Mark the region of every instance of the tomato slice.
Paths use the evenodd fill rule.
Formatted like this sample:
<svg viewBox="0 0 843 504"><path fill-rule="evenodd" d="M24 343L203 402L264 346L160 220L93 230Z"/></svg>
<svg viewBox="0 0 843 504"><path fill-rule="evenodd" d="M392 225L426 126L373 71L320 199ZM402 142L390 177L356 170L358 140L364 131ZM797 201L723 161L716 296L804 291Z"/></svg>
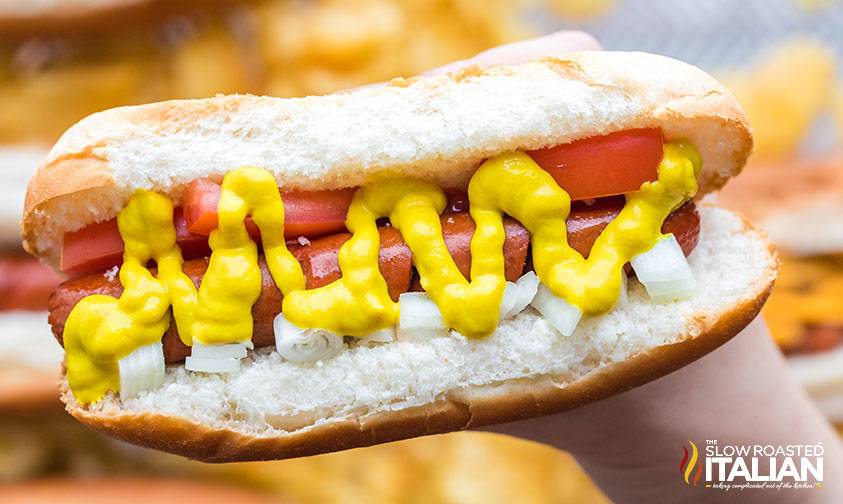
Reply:
<svg viewBox="0 0 843 504"><path fill-rule="evenodd" d="M281 194L285 209L285 237L289 239L303 236L309 238L345 231L345 219L355 188L348 189L325 191L292 191ZM196 179L188 185L183 195L184 210L188 228L193 233L207 235L218 226L218 217L217 208L221 192L221 185L205 179ZM259 232L251 217L247 217L246 224L250 234L257 239Z"/></svg>
<svg viewBox="0 0 843 504"><path fill-rule="evenodd" d="M588 199L623 194L635 191L645 182L651 182L657 180L657 168L663 156L663 137L660 129L636 129L617 132L608 135L587 138L563 145L527 152L539 165L550 173L556 181L570 196L572 200Z"/></svg>
<svg viewBox="0 0 843 504"><path fill-rule="evenodd" d="M92 224L80 230L65 233L63 241L61 268L67 276L74 277L93 272L100 271L122 264L124 245L118 229L116 218L110 220ZM196 234L189 231L181 208L175 208L173 219L177 234L177 242L185 259L201 257L210 254L210 249L207 236Z"/></svg>
<svg viewBox="0 0 843 504"><path fill-rule="evenodd" d="M591 199L628 193L637 190L643 183L656 180L658 165L662 158L663 137L660 129L633 129L581 140L560 146L532 151L528 153L541 167L548 171L573 200ZM312 238L345 230L345 219L355 188L330 191L292 191L281 194L285 207L285 237L289 239L302 236ZM178 242L186 259L207 255L210 250L206 238L218 225L217 208L221 191L221 185L205 179L196 179L188 185L183 195L183 215L180 207L173 215L178 234ZM91 225L81 230L65 234L62 256L62 270L72 276L108 268L122 263L123 243L117 229L116 218L108 221ZM448 211L464 210L467 202L451 194ZM254 239L259 240L259 231L249 216L246 221L247 230Z"/></svg>

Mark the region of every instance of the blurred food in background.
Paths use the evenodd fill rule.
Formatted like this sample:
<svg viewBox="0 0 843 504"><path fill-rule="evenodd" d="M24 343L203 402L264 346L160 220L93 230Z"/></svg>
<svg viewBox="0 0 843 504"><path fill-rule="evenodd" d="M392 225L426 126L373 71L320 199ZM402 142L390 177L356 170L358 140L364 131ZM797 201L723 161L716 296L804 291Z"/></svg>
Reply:
<svg viewBox="0 0 843 504"><path fill-rule="evenodd" d="M832 105L832 110L834 118L836 122L836 127L838 135L838 143L843 145L843 83L838 83Z"/></svg>
<svg viewBox="0 0 843 504"><path fill-rule="evenodd" d="M600 15L610 10L615 6L617 0L548 0L549 7L557 14L563 16L568 16L574 18L589 18Z"/></svg>
<svg viewBox="0 0 843 504"><path fill-rule="evenodd" d="M42 149L29 147L0 147L0 175L4 181L0 185L0 413L60 408L56 386L60 370L59 365L63 357L63 350L57 346L50 328L46 323L48 298L61 280L57 274L24 251L21 245L20 222L26 184L46 152Z"/></svg>
<svg viewBox="0 0 843 504"><path fill-rule="evenodd" d="M59 401L55 399L56 407L51 410L43 409L36 411L3 411L0 417L0 488L11 483L56 477L69 478L101 479L136 474L182 477L195 476L191 463L182 458L150 450L145 450L113 441L89 429L72 418L58 406Z"/></svg>
<svg viewBox="0 0 843 504"><path fill-rule="evenodd" d="M767 220L789 195L802 194L787 205L808 207L828 196L842 200L843 158L812 163L795 161L825 115L839 143L843 142L843 83L834 62L840 53L825 40L763 26L777 15L752 16L752 9L777 10L768 2L671 2L670 9L645 0L187 0L44 0L37 2L0 2L0 170L5 181L0 187L0 355L0 411L0 483L46 476L98 477L160 475L235 483L295 502L456 502L607 502L569 455L532 443L480 433L460 433L289 461L211 466L116 443L91 432L59 410L54 383L62 353L43 317L43 303L35 286L47 277L22 263L18 226L25 184L49 144L78 119L102 109L145 102L237 92L291 96L326 93L399 76L410 76L502 43L558 28L579 28L595 33L608 49L641 49L677 57L718 73L743 104L755 129L757 161L727 186L721 198L767 228L782 249L783 269L764 315L800 377L828 414L843 424L843 363L843 243L827 241L843 220L843 209L819 209L806 221L791 211ZM773 2L820 15L835 4L833 0L790 0ZM0 501L36 490L35 486L0 488ZM61 480L49 484L69 500L76 484ZM524 20L523 9L540 9L538 31ZM734 24L741 12L753 19L754 31ZM31 346L15 345L21 332L29 334ZM629 10L645 15L649 22L636 22ZM42 9L53 4L62 7L55 16ZM87 7L115 6L104 14ZM185 495L178 500L198 498L192 489ZM97 493L109 494L97 481Z"/></svg>
<svg viewBox="0 0 843 504"><path fill-rule="evenodd" d="M830 110L834 83L835 60L833 52L819 41L802 37L786 40L770 49L755 63L744 69L723 74L718 77L729 90L733 92L744 109L754 130L754 158L777 158L794 155L819 117Z"/></svg>
<svg viewBox="0 0 843 504"><path fill-rule="evenodd" d="M237 92L291 96L328 93L354 86L414 74L530 34L519 12L520 1L510 0L315 0L311 1L265 0L218 2L193 0L188 2L170 2L158 20L146 15L138 20L108 17L105 25L92 25L92 14L83 25L50 25L29 33L16 30L0 34L0 100L4 110L0 117L0 144L53 143L64 130L86 115L112 107L176 98L190 98Z"/></svg>
<svg viewBox="0 0 843 504"><path fill-rule="evenodd" d="M289 502L306 504L451 503L604 503L609 501L579 467L570 455L542 445L499 435L469 432L421 438L325 455L280 461L227 464L206 464L117 442L91 431L62 411L51 415L42 413L37 415L8 415L0 418L0 502L5 502L3 488L16 482L74 478L104 482L124 478L167 478L236 486ZM47 500L42 502L68 502L63 500Z"/></svg>
<svg viewBox="0 0 843 504"><path fill-rule="evenodd" d="M382 503L502 503L603 503L609 501L579 467L570 455L543 445L494 434L471 432L463 432L420 438L319 456L275 462L242 463L214 466L228 478L271 491L296 502L308 504L325 503L371 504Z"/></svg>
<svg viewBox="0 0 843 504"><path fill-rule="evenodd" d="M63 504L90 504L119 502L125 504L171 503L198 502L205 504L231 503L252 504L282 504L287 502L232 486L206 482L202 484L167 478L128 477L119 479L105 480L94 479L86 480L59 478L0 487L0 502L7 504L27 504L59 502Z"/></svg>
<svg viewBox="0 0 843 504"><path fill-rule="evenodd" d="M266 92L278 96L297 96L328 93L347 88L402 76L407 77L446 63L471 56L490 47L528 36L533 33L523 21L518 0L352 0L340 1L326 0L313 2L294 2L278 1L265 3L259 9L261 47L268 63Z"/></svg>
<svg viewBox="0 0 843 504"><path fill-rule="evenodd" d="M743 212L756 225L768 232L781 253L781 269L774 289L762 312L775 339L787 356L796 378L803 384L822 410L833 422L843 425L843 153L817 161L791 160L772 162L751 161L742 175L734 179L719 194L720 203Z"/></svg>

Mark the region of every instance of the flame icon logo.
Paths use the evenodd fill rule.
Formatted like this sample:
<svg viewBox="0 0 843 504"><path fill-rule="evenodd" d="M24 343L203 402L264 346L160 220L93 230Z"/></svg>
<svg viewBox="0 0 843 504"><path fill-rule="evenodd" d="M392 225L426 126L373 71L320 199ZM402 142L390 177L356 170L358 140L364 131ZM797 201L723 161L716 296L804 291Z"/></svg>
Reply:
<svg viewBox="0 0 843 504"><path fill-rule="evenodd" d="M693 486L696 487L702 471L702 462L698 460L698 450L695 444L691 441L689 441L692 450L690 456L690 462L689 459L689 451L683 444L684 455L680 465L680 474L684 474L684 479L687 484L691 485L690 476L693 471L694 465L697 464L697 470L693 480Z"/></svg>

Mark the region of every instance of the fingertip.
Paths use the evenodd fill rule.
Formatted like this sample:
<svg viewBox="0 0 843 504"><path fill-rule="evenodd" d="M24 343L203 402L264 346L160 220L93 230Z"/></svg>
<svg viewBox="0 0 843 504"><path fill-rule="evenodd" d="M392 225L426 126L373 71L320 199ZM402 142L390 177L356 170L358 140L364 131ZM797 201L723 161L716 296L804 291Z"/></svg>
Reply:
<svg viewBox="0 0 843 504"><path fill-rule="evenodd" d="M560 51L574 51L597 50L604 50L599 41L592 35L584 31L572 30L562 30L547 35L549 42L558 45Z"/></svg>
<svg viewBox="0 0 843 504"><path fill-rule="evenodd" d="M581 31L563 30L532 39L501 45L482 52L469 59L459 61L426 72L422 75L440 75L471 65L486 67L501 64L521 64L539 58L566 52L570 52L590 50L602 50L602 46L592 35Z"/></svg>
<svg viewBox="0 0 843 504"><path fill-rule="evenodd" d="M422 73L421 76L433 76L446 74L471 65L485 67L502 64L521 64L539 58L567 52L594 50L602 50L602 46L596 38L586 32L574 30L563 30L535 38L511 43L491 48L465 60L460 60ZM384 85L384 82L372 85L362 86L347 91L355 92L360 90Z"/></svg>

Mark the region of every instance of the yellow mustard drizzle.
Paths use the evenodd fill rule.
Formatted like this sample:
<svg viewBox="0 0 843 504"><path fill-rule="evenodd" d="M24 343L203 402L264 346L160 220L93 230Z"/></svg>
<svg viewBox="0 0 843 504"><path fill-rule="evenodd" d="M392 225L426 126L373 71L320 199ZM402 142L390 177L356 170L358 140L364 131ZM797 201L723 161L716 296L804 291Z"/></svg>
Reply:
<svg viewBox="0 0 843 504"><path fill-rule="evenodd" d="M621 293L623 267L633 256L647 251L662 237L661 226L666 217L697 192L697 176L701 167L701 156L690 142L675 141L665 144L663 158L658 168L658 181L643 184L639 190L626 196L626 204L620 213L597 238L587 260L568 245L566 224L571 202L566 192L560 188L552 177L524 153L506 153L491 159L479 168L469 184L469 200L472 207L477 204L500 209L520 222L531 234L533 266L538 277L555 295L580 308L583 314L593 316L610 311Z"/></svg>
<svg viewBox="0 0 843 504"><path fill-rule="evenodd" d="M695 194L702 157L688 140L667 142L656 182L643 184L639 190L626 196L627 204L597 239L587 260L568 246L566 224L571 200L550 175L523 152L504 153L485 162L472 177L468 190L471 216L477 227L471 242L471 282L462 276L445 246L439 216L447 202L443 191L433 184L393 174L378 175L355 193L345 224L354 235L338 251L342 278L321 288L306 290L302 268L286 247L284 236L284 209L276 182L268 171L247 166L229 173L224 179L218 211L219 227L210 234L211 259L200 289L181 271L182 259L172 221L172 202L164 196L139 189L117 219L126 247L120 279L125 291L119 300L106 296L87 296L72 310L64 331L69 385L79 403L97 402L108 390L119 391L117 361L138 347L158 341L168 328L170 303L182 341L190 346L194 339L208 344L250 340L253 326L251 307L260 295L261 283L257 247L246 231L243 219L250 214L261 231L262 245L272 278L284 296L282 310L289 321L302 328L324 328L341 335L360 336L396 324L400 307L391 298L378 266L379 238L376 219L387 216L411 249L422 285L440 309L446 325L471 338L487 337L497 327L499 308L505 285L503 247L505 236L502 220L504 212L520 221L530 232L535 272L553 293L581 309L585 315L598 315L611 309L620 294L622 267L634 256L650 249L662 236L660 229L665 218ZM157 280L144 266L153 259L160 267Z"/></svg>
<svg viewBox="0 0 843 504"><path fill-rule="evenodd" d="M149 260L162 257L175 250L180 260L181 254L175 244L176 235L172 220L173 205L169 198L152 192L137 191L118 217L118 226L125 245L124 258L119 274L124 291L119 299L103 295L88 296L79 302L70 313L65 325L64 338L68 385L79 403L99 402L108 390L119 391L118 361L139 347L160 341L169 326L170 294L163 280L154 278L145 267Z"/></svg>

